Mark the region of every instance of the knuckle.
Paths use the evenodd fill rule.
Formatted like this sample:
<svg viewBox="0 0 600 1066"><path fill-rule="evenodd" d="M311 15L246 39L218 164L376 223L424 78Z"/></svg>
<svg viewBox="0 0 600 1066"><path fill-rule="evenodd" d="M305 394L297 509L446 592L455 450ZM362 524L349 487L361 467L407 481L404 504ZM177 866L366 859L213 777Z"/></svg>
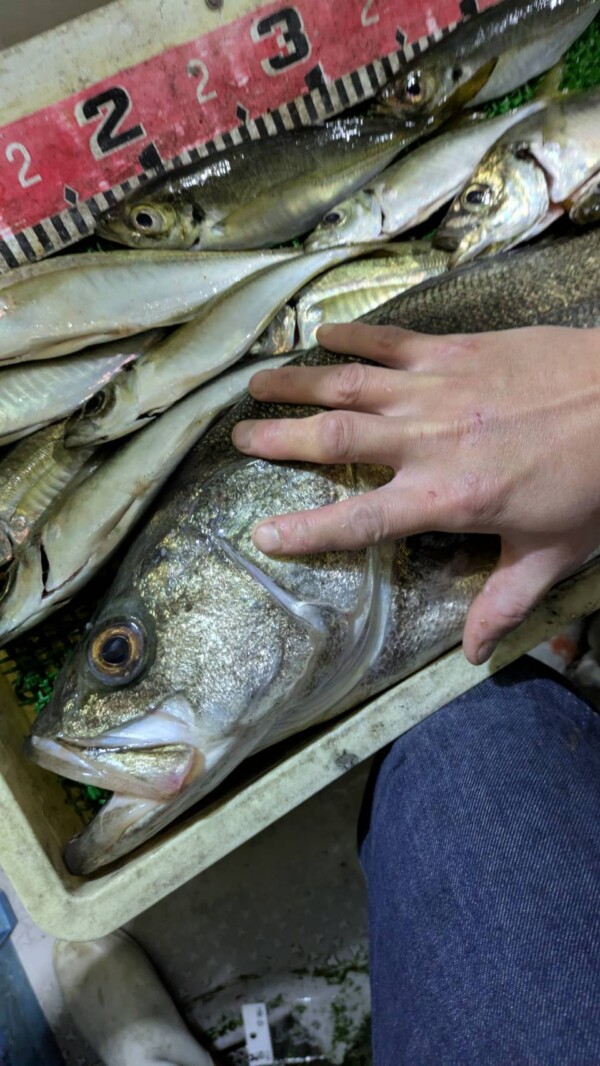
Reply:
<svg viewBox="0 0 600 1066"><path fill-rule="evenodd" d="M388 528L385 513L383 509L372 504L361 503L354 508L352 516L352 530L358 541L364 545L380 543L388 538Z"/></svg>
<svg viewBox="0 0 600 1066"><path fill-rule="evenodd" d="M378 328L376 348L379 354L386 355L397 355L399 348L399 332L394 326L384 326Z"/></svg>
<svg viewBox="0 0 600 1066"><path fill-rule="evenodd" d="M326 458L344 461L352 457L353 440L354 436L352 429L352 419L342 412L330 412L320 416L320 431L322 451Z"/></svg>
<svg viewBox="0 0 600 1066"><path fill-rule="evenodd" d="M459 360L462 355L475 353L478 349L480 341L477 334L449 334L445 335L432 337L429 342L429 357L435 361L451 362L453 360Z"/></svg>
<svg viewBox="0 0 600 1066"><path fill-rule="evenodd" d="M362 363L349 363L342 366L335 372L334 383L334 401L342 405L352 406L359 402L365 392L368 381L368 374L367 369Z"/></svg>
<svg viewBox="0 0 600 1066"><path fill-rule="evenodd" d="M488 478L477 471L468 471L460 477L455 486L454 499L454 511L459 524L468 526L473 525L480 526L486 524L491 518L494 513L494 495Z"/></svg>

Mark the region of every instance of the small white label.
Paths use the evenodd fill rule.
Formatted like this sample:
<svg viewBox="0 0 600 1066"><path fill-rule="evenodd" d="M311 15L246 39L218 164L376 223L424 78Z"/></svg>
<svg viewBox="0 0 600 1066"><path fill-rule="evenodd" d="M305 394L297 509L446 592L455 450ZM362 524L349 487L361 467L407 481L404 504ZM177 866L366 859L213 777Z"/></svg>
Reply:
<svg viewBox="0 0 600 1066"><path fill-rule="evenodd" d="M242 1006L242 1012L249 1066L271 1066L274 1062L272 1045L266 1005L258 1002L258 1004L246 1004Z"/></svg>

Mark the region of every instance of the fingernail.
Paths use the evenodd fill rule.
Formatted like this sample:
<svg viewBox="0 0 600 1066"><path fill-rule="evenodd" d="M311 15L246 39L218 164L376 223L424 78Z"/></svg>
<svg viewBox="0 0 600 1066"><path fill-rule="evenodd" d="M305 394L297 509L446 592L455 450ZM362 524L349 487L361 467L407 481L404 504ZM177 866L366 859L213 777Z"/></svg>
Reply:
<svg viewBox="0 0 600 1066"><path fill-rule="evenodd" d="M476 655L477 663L480 665L486 662L491 656L496 646L495 641L485 641L479 647Z"/></svg>
<svg viewBox="0 0 600 1066"><path fill-rule="evenodd" d="M263 395L267 392L270 376L270 371L263 371L255 374L252 378L249 384L249 390L252 395L256 397Z"/></svg>
<svg viewBox="0 0 600 1066"><path fill-rule="evenodd" d="M253 542L258 549L266 554L274 553L281 549L281 538L278 530L276 526L273 522L267 522L255 528L252 535Z"/></svg>
<svg viewBox="0 0 600 1066"><path fill-rule="evenodd" d="M232 439L234 446L240 450L244 451L250 448L252 432L254 425L254 421L245 421L237 424L232 433Z"/></svg>

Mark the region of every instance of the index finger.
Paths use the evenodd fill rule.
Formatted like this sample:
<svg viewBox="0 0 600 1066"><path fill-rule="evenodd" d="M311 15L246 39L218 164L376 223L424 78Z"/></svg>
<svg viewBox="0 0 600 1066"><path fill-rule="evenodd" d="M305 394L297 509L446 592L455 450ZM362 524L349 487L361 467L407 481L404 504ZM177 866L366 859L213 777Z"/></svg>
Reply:
<svg viewBox="0 0 600 1066"><path fill-rule="evenodd" d="M317 342L328 350L341 354L359 356L394 368L417 369L427 346L431 344L431 336L393 326L376 326L358 322L321 326L317 332Z"/></svg>

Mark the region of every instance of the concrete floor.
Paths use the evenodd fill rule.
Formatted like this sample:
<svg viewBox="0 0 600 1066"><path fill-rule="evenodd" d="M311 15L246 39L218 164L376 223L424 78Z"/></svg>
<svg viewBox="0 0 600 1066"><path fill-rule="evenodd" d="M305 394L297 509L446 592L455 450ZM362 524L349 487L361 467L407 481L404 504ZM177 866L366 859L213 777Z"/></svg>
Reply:
<svg viewBox="0 0 600 1066"><path fill-rule="evenodd" d="M7 48L54 27L64 22L106 5L102 0L21 0L14 4L4 4L0 24L0 48Z"/></svg>
<svg viewBox="0 0 600 1066"><path fill-rule="evenodd" d="M127 929L147 951L193 1031L210 1036L213 1046L222 1053L224 1066L247 1066L240 1012L243 1003L267 1002L276 1059L283 1064L291 1054L323 1066L348 1062L347 1053L369 1014L365 890L356 852L356 825L369 764L364 763L132 922ZM99 1066L96 1058L79 1037L65 1013L52 967L52 941L33 924L0 872L0 887L9 895L19 922L11 939L68 1066Z"/></svg>

